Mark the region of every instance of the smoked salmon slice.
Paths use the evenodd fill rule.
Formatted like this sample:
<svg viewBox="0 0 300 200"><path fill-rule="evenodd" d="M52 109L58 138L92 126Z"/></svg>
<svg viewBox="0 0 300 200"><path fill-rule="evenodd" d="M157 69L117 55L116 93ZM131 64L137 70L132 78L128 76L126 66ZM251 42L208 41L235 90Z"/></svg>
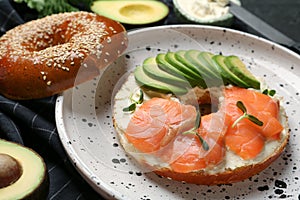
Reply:
<svg viewBox="0 0 300 200"><path fill-rule="evenodd" d="M225 94L224 101L220 109L229 114L231 123L234 123L243 113L236 105L237 101L241 101L247 109L247 113L252 115L256 117L263 122L263 126L259 126L247 119L244 119L237 123L235 127L230 126L226 134L225 139L225 143L228 148L240 156L244 159L252 159L256 157L262 150L264 146L265 140L271 139L280 139L280 134L283 129L283 127L278 119L279 111L279 102L278 102L270 97L257 91L241 88L235 87L225 88Z"/></svg>
<svg viewBox="0 0 300 200"><path fill-rule="evenodd" d="M181 104L175 101L167 99L159 98L153 98L142 104L142 105L134 114L131 119L127 127L125 134L129 142L133 144L136 148L142 152L147 153L157 151L171 142L178 133L181 133L194 127L196 118L196 110L194 106Z"/></svg>
<svg viewBox="0 0 300 200"><path fill-rule="evenodd" d="M255 158L263 149L265 141L264 137L263 136L255 127L251 126L246 122L242 121L237 124L237 125L233 127L229 127L225 137L225 143L228 148L232 151L234 152L242 158L246 160Z"/></svg>
<svg viewBox="0 0 300 200"><path fill-rule="evenodd" d="M189 105L185 105L168 99L156 98L152 98L144 103L133 115L129 123L125 134L129 142L133 144L140 152L155 154L161 161L161 162L169 164L172 169L177 172L186 173L193 171L202 169L219 164L224 159L225 151L226 151L223 138L227 128L224 124L225 118L221 117L219 113L203 116L201 126L195 130L208 146L208 150L204 149L202 144L196 134L185 134L183 133L194 128L197 114L195 107Z"/></svg>
<svg viewBox="0 0 300 200"><path fill-rule="evenodd" d="M189 147L178 159L171 163L171 166L174 171L182 173L188 173L192 171L196 171L202 169L212 168L220 163L224 160L225 153L226 151L223 138L227 128L225 121L225 117L221 116L221 113L211 113L213 114L203 116L201 119L201 124L197 131L199 135L207 145L209 149L204 149L203 145L199 139L196 135L184 135L182 134L178 136L179 138L186 137L186 140L191 140L190 142L185 141L185 144L190 143ZM179 144L178 146L174 145L173 151L180 151ZM182 138L180 141L184 141Z"/></svg>

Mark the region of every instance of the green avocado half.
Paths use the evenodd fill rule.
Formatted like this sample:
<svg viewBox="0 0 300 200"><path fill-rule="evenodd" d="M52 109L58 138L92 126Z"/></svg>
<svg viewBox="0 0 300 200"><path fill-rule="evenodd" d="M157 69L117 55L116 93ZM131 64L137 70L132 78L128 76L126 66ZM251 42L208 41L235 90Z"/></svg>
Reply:
<svg viewBox="0 0 300 200"><path fill-rule="evenodd" d="M162 2L154 0L99 0L94 2L91 6L91 10L95 13L109 18L125 24L136 25L149 24L157 22L165 18L169 12L169 7Z"/></svg>
<svg viewBox="0 0 300 200"><path fill-rule="evenodd" d="M49 187L49 181L46 166L41 156L31 149L23 146L19 144L0 139L0 199L10 200L19 199L46 199L48 195Z"/></svg>

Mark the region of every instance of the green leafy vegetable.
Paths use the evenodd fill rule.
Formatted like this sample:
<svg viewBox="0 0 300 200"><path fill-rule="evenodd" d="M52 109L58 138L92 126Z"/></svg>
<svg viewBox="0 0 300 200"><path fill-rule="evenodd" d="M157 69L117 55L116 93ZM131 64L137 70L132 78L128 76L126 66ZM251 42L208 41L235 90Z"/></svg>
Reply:
<svg viewBox="0 0 300 200"><path fill-rule="evenodd" d="M276 94L276 91L275 90L271 90L265 89L262 93L266 95L268 95L272 97Z"/></svg>
<svg viewBox="0 0 300 200"><path fill-rule="evenodd" d="M49 15L57 13L78 11L80 10L76 7L77 5L82 7L89 8L93 1L91 0L85 0L81 1L75 0L13 0L17 3L26 3L29 8L37 10L38 13L40 18Z"/></svg>
<svg viewBox="0 0 300 200"><path fill-rule="evenodd" d="M209 150L209 146L207 142L197 133L198 134L196 134L201 143L204 150L207 151Z"/></svg>
<svg viewBox="0 0 300 200"><path fill-rule="evenodd" d="M240 121L245 118L249 119L250 121L259 126L263 126L263 122L259 120L259 119L252 115L247 113L247 110L245 106L242 101L237 101L236 105L243 113L243 115L238 118L232 125L233 128L239 121Z"/></svg>
<svg viewBox="0 0 300 200"><path fill-rule="evenodd" d="M135 111L137 103L138 104L142 104L144 99L144 95L142 90L140 90L139 97L140 98L136 101L137 100L133 99L133 94L130 95L130 99L133 103L129 106L123 109L123 112L131 112Z"/></svg>
<svg viewBox="0 0 300 200"><path fill-rule="evenodd" d="M144 94L143 94L142 90L140 90L139 99L136 103L139 104L143 103L144 98Z"/></svg>
<svg viewBox="0 0 300 200"><path fill-rule="evenodd" d="M50 15L56 13L69 12L74 11L78 11L78 8L76 8L71 5L66 1L62 0L45 0L45 6L41 13L43 17L44 16Z"/></svg>
<svg viewBox="0 0 300 200"><path fill-rule="evenodd" d="M210 150L209 149L209 145L208 144L201 136L198 132L197 129L199 128L201 120L200 112L197 112L197 114L195 122L195 126L191 129L182 133L183 134L193 134L197 136L201 144L203 149L206 151Z"/></svg>
<svg viewBox="0 0 300 200"><path fill-rule="evenodd" d="M136 108L136 103L132 103L131 105L123 109L124 112L131 112L135 110Z"/></svg>

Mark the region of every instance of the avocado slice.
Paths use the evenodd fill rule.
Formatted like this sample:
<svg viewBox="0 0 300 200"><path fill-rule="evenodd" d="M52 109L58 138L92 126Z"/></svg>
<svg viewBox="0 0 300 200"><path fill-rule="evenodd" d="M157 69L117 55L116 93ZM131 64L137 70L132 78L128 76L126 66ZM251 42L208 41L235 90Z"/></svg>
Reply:
<svg viewBox="0 0 300 200"><path fill-rule="evenodd" d="M187 93L189 91L184 87L177 86L160 81L159 81L148 76L144 71L142 66L138 66L135 68L134 75L136 80L141 86L151 90L154 90L163 93L172 93L176 95L182 95Z"/></svg>
<svg viewBox="0 0 300 200"><path fill-rule="evenodd" d="M198 71L198 72L201 76L203 81L201 82L202 88L211 87L211 86L220 85L220 84L218 80L221 77L218 77L218 73L214 72L210 67L201 62L200 58L199 60L199 55L201 52L197 50L189 50L187 51L177 51L175 54L175 55L178 60L191 68L193 68Z"/></svg>
<svg viewBox="0 0 300 200"><path fill-rule="evenodd" d="M203 76L207 78L205 79L213 79L218 78L218 77L215 70L214 72L214 68L211 68L207 62L203 59L201 59L200 54L202 52L195 50L188 50L184 55L185 59L189 61L190 61L190 63L196 67L202 72L203 72Z"/></svg>
<svg viewBox="0 0 300 200"><path fill-rule="evenodd" d="M5 197L5 199L46 199L48 194L49 186L48 174L47 173L46 166L43 160L36 152L29 148L23 146L19 144L0 139L0 178L1 176L0 183L1 186L0 191L0 197ZM8 176L8 171L15 175L13 178ZM19 175L15 176L19 171L20 173Z"/></svg>
<svg viewBox="0 0 300 200"><path fill-rule="evenodd" d="M148 1L140 0L100 0L98 1L94 1L91 7L92 11L98 14L126 24L137 25L148 24L153 23L159 21L163 19L167 16L169 12L169 7L162 2L153 0L146 0Z"/></svg>
<svg viewBox="0 0 300 200"><path fill-rule="evenodd" d="M205 83L202 77L198 72L197 69L191 68L186 65L178 60L176 59L175 54L174 52L168 52L165 56L166 61L170 64L177 68L178 70L182 71L182 72L190 77L191 77L196 81L192 81L195 82L195 85L199 85L201 86L205 84Z"/></svg>
<svg viewBox="0 0 300 200"><path fill-rule="evenodd" d="M223 79L226 84L229 83L240 87L249 88L250 86L242 80L232 72L230 70L227 66L224 61L225 61L226 56L220 55L215 55L212 57L212 61L213 59L215 65L219 70Z"/></svg>
<svg viewBox="0 0 300 200"><path fill-rule="evenodd" d="M208 69L215 75L219 76L218 71L218 70L213 63L212 58L215 55L209 52L203 51L198 54L197 58L202 65L203 66L204 66Z"/></svg>
<svg viewBox="0 0 300 200"><path fill-rule="evenodd" d="M183 64L197 72L201 78L197 79L199 80L199 86L201 86L203 88L207 88L207 86L205 82L205 78L207 77L206 72L196 66L187 59L186 58L185 56L186 52L185 50L179 50L181 51L176 51L175 53L175 57L179 62L183 63Z"/></svg>
<svg viewBox="0 0 300 200"><path fill-rule="evenodd" d="M142 66L145 73L146 74L150 77L159 81L169 83L175 85L188 85L188 81L183 78L181 78L177 76L175 76L167 72L160 69L157 64L156 61L155 57L150 57L146 59L145 59Z"/></svg>
<svg viewBox="0 0 300 200"><path fill-rule="evenodd" d="M158 54L157 53L156 60L157 63L159 68L169 73L175 75L173 76L178 76L178 77L186 79L191 85L193 88L196 84L197 85L198 82L196 78L191 76L190 74L186 73L185 73L179 69L168 62L167 62L166 58L166 54L162 53Z"/></svg>
<svg viewBox="0 0 300 200"><path fill-rule="evenodd" d="M256 89L260 89L260 83L252 73L246 68L245 64L241 61L239 57L232 55L231 56L227 56L224 61L227 66L235 75L241 79L250 86Z"/></svg>
<svg viewBox="0 0 300 200"><path fill-rule="evenodd" d="M202 66L204 66L208 69L214 74L213 79L210 79L208 83L208 87L211 87L223 85L227 84L225 83L221 74L218 69L214 64L212 58L215 54L209 53L211 52L201 51L197 57L200 63L202 63Z"/></svg>

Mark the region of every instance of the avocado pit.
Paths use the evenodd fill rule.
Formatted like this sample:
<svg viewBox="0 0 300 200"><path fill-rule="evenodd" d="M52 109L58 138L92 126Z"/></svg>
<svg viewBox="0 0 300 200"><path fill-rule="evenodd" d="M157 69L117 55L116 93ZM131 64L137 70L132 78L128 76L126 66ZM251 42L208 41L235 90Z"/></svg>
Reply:
<svg viewBox="0 0 300 200"><path fill-rule="evenodd" d="M0 153L0 188L6 187L12 184L19 179L22 174L22 168L17 160L8 154Z"/></svg>
<svg viewBox="0 0 300 200"><path fill-rule="evenodd" d="M34 150L17 143L12 142L0 139L0 199L3 199L3 196L6 200L25 199L47 199L48 194L49 190L49 180L47 171L46 166L42 157L36 152Z"/></svg>

